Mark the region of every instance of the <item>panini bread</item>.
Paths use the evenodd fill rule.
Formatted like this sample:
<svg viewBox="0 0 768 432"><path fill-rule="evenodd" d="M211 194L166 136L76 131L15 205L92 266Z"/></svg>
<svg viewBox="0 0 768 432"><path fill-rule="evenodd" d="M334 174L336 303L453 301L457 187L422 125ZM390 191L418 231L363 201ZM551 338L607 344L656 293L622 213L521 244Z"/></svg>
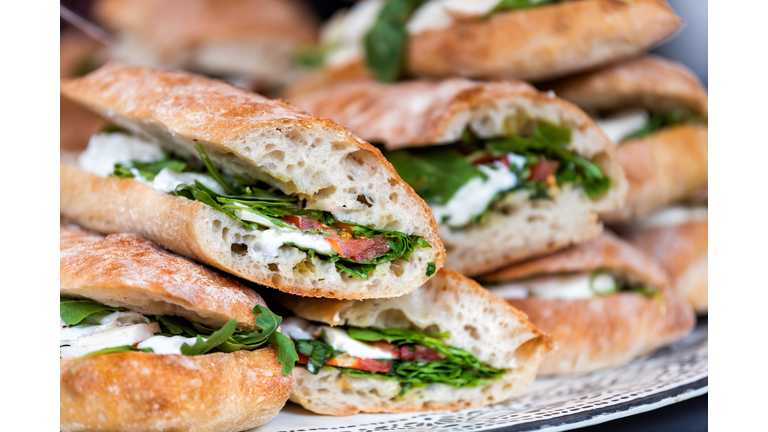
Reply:
<svg viewBox="0 0 768 432"><path fill-rule="evenodd" d="M387 85L371 81L341 83L293 98L292 102L315 115L336 120L367 141L384 145L384 154L402 176L430 205L438 223L440 236L448 252L446 267L470 276L485 273L523 259L553 251L598 235L602 228L596 213L620 209L626 192L626 182L616 160L613 145L589 117L573 105L519 81L477 82L461 79L438 81L416 81Z"/></svg>
<svg viewBox="0 0 768 432"><path fill-rule="evenodd" d="M127 130L96 135L79 158L79 166L61 165L61 214L87 228L104 233L136 233L172 251L263 285L301 295L353 299L399 296L419 287L443 265L444 254L429 207L417 196L376 149L329 120L311 117L283 102L270 100L223 83L179 72L163 71L145 67L110 64L82 78L62 82L62 94L86 106Z"/></svg>
<svg viewBox="0 0 768 432"><path fill-rule="evenodd" d="M284 320L283 332L295 341L302 365L295 368L296 384L290 400L316 413L332 415L349 415L361 412L371 413L452 410L485 406L501 402L526 390L533 380L540 361L554 346L550 338L529 322L524 315L467 278L448 270L443 270L419 289L398 298L357 301L303 298L277 293L279 303L297 315Z"/></svg>
<svg viewBox="0 0 768 432"><path fill-rule="evenodd" d="M576 104L592 115L618 147L616 154L629 183L629 191L623 208L602 213L601 218L608 223L626 223L643 217L666 206L690 196L706 184L708 177L708 129L707 124L708 102L707 92L694 74L679 63L652 56L647 56L543 86L555 91L557 95Z"/></svg>
<svg viewBox="0 0 768 432"><path fill-rule="evenodd" d="M61 226L60 253L60 426L63 431L172 430L203 431L240 431L264 424L276 415L288 399L294 384L291 369L296 358L292 343L277 332L281 318L271 313L260 296L233 279L160 249L150 242L130 234L99 236L71 226Z"/></svg>
<svg viewBox="0 0 768 432"><path fill-rule="evenodd" d="M665 271L650 257L607 231L597 238L560 252L503 269L480 278L486 288L526 314L534 324L550 334L558 344L558 350L544 359L539 374L544 375L576 375L620 366L682 337L691 330L695 322L693 311L672 289Z"/></svg>
<svg viewBox="0 0 768 432"><path fill-rule="evenodd" d="M657 212L648 217L629 226L627 237L630 243L657 259L669 274L673 285L680 295L700 314L707 314L708 310L708 212L706 207L693 207L675 206Z"/></svg>

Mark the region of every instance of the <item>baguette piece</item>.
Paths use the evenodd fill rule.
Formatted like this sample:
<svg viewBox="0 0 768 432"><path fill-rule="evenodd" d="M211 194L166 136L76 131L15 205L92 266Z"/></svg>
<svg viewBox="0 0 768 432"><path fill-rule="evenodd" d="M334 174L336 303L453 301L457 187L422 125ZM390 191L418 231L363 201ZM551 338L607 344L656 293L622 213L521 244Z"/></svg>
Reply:
<svg viewBox="0 0 768 432"><path fill-rule="evenodd" d="M276 259L267 262L243 251L243 245L257 251L261 240L259 231L249 230L224 214L203 203L163 193L133 179L99 177L72 166L61 165L61 214L88 228L104 233L132 232L147 238L172 251L260 284L302 295L342 298L365 298L403 295L427 280L428 263L433 262L438 270L444 262L444 250L436 232L436 224L429 208L397 174L379 151L330 120L313 118L283 102L270 100L223 83L178 72L162 71L144 67L110 64L83 78L62 82L62 93L165 149L187 157L196 157L195 144L201 145L216 166L231 175L253 182L262 181L286 193L307 201L307 208L326 210L341 220L422 237L431 244L431 248L416 247L408 262L398 260L380 264L367 280L358 280L339 273L333 264L285 245Z"/></svg>
<svg viewBox="0 0 768 432"><path fill-rule="evenodd" d="M440 78L458 76L481 79L499 79L514 78L534 82L552 79L635 56L674 34L682 26L682 21L664 0L635 0L628 2L609 0L581 0L494 14L488 19L474 19L458 20L446 28L426 31L412 36L408 44L407 61L409 71L418 76Z"/></svg>
<svg viewBox="0 0 768 432"><path fill-rule="evenodd" d="M500 402L525 391L533 381L538 366L544 356L555 347L550 337L531 324L522 313L486 291L475 282L452 271L445 269L417 290L397 298L358 301L300 298L280 293L275 296L277 301L300 317L334 326L343 325L380 328L403 328L431 333L436 332L450 332L450 336L444 340L447 345L465 349L489 366L507 369L507 373L500 378L476 387L459 389L440 384L430 384L425 387L409 389L403 397L396 397L401 387L395 382L383 379L347 376L335 368L323 367L316 376L299 367L295 368L296 384L291 400L314 412L331 415L349 415L361 412L371 413L452 410L485 406Z"/></svg>
<svg viewBox="0 0 768 432"><path fill-rule="evenodd" d="M470 130L483 139L508 135L510 130L523 129L541 121L570 129L572 136L569 150L595 162L612 182L610 190L594 200L588 199L582 190L565 189L554 200L541 200L520 205L500 205L492 211L484 223L456 230L441 225L438 232L448 252L447 267L469 276L485 273L524 259L556 250L597 236L603 230L596 213L618 209L622 205L627 185L623 174L616 160L614 147L590 118L575 106L550 94L542 93L519 81L478 82L462 79L451 79L440 81L415 81L390 85L367 81L341 83L295 97L292 102L317 116L333 118L370 142L379 143L392 150L407 147L421 147L452 143L460 140L465 130Z"/></svg>
<svg viewBox="0 0 768 432"><path fill-rule="evenodd" d="M625 205L619 209L601 213L601 217L606 223L615 224L627 223L644 217L664 207L693 195L696 191L705 186L708 178L708 129L707 125L681 124L660 129L644 137L627 140L619 145L616 152L618 160L629 181L629 189ZM542 88L554 90L559 96L572 102L594 115L608 111L637 107L653 112L668 112L675 109L684 109L696 114L705 115L709 112L707 91L693 73L681 64L654 56L646 56L609 67L551 83L541 84Z"/></svg>
<svg viewBox="0 0 768 432"><path fill-rule="evenodd" d="M82 360L72 373L73 358L60 359L60 427L64 431L171 430L208 431L239 431L262 425L278 414L292 391L294 380L292 375L283 375L276 348L269 346L257 350L189 356L131 352L96 355ZM130 234L103 237L62 224L60 242L61 296L88 299L115 307L125 307L144 314L167 314L181 316L215 328L235 318L240 329L254 329L256 319L251 311L257 304L266 305L261 297L235 280L162 250L150 242Z"/></svg>
<svg viewBox="0 0 768 432"><path fill-rule="evenodd" d="M318 22L312 11L301 0L166 0L159 2L152 0L99 0L94 10L96 17L117 35L116 43L109 49L112 59L134 64L171 68L178 68L233 78L249 87L268 87L286 83L299 74L292 60L297 51L313 45L316 41Z"/></svg>
<svg viewBox="0 0 768 432"><path fill-rule="evenodd" d="M669 274L676 291L700 314L707 314L708 310L708 221L705 209L687 210L676 206L659 212L644 220L630 226L627 238L630 243L657 259ZM666 213L678 213L687 211L700 214L676 222L658 223L652 222ZM668 214L674 219L676 215Z"/></svg>
<svg viewBox="0 0 768 432"><path fill-rule="evenodd" d="M540 297L507 298L508 302L528 315L532 322L553 336L558 345L558 350L544 359L539 371L540 375L579 375L603 369L618 367L682 337L690 331L695 323L693 311L671 288L668 277L663 268L650 257L612 234L604 232L597 238L554 254L517 265L480 277L485 286L504 297L499 284L513 282L522 283L529 277L545 275L564 275L579 272L605 271L634 283L641 283L662 293L663 298L647 298L637 293L627 292L576 299L556 299Z"/></svg>

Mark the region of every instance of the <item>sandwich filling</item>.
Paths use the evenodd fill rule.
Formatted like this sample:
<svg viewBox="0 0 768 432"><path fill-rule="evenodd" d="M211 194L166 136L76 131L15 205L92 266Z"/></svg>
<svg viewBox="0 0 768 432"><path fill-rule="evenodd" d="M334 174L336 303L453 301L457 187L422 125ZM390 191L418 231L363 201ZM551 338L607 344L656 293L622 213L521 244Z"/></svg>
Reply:
<svg viewBox="0 0 768 432"><path fill-rule="evenodd" d="M125 133L113 131L92 136L87 149L77 160L80 167L99 176L129 178L139 181L161 192L202 202L229 217L249 230L260 231L260 247L248 249L247 254L257 261L272 262L279 256L281 247L294 247L306 252L308 257L316 256L323 260L334 263L338 272L365 281L379 264L399 259L407 261L416 247L432 247L429 243L420 237L393 231L383 230L338 220L328 211L306 208L306 202L298 197L287 195L265 184L254 184L222 173L214 166L201 146L196 146L200 160L188 160L165 152L157 145ZM235 248L243 246L232 244L233 252L241 252Z"/></svg>
<svg viewBox="0 0 768 432"><path fill-rule="evenodd" d="M494 368L484 364L468 351L448 345L442 340L451 336L447 333L425 333L404 329L390 329L343 327L333 327L313 323L297 317L288 317L283 322L282 331L294 341L299 358L298 363L304 366L309 373L316 374L324 367L335 368L347 376L380 378L397 382L400 386L399 396L403 396L411 388L424 387L430 384L442 384L457 388L473 387L486 384L490 380L502 377L507 370Z"/></svg>
<svg viewBox="0 0 768 432"><path fill-rule="evenodd" d="M62 359L77 358L72 367L73 372L80 360L94 355L133 351L149 352L157 354L194 356L214 352L233 352L241 350L254 350L269 344L279 348L278 360L282 365L284 375L290 374L297 358L293 343L277 331L283 319L260 304L253 308L257 329L252 331L236 330L237 323L235 319L230 320L220 329L216 330L181 317L161 315L149 316L123 308L112 307L89 300L60 297L60 355Z"/></svg>
<svg viewBox="0 0 768 432"><path fill-rule="evenodd" d="M355 3L349 10L333 16L323 30L321 37L321 47L315 53L306 53L299 58L303 65L310 68L326 66L343 65L364 57L366 65L381 82L392 82L398 79L403 71L408 37L425 32L450 27L455 21L485 19L497 13L512 11L553 4L563 0L367 0Z"/></svg>
<svg viewBox="0 0 768 432"><path fill-rule="evenodd" d="M461 229L470 225L482 223L490 212L502 207L519 205L529 200L553 199L565 188L582 188L589 199L596 199L610 188L611 182L599 166L568 149L571 138L571 130L540 122L527 131L493 139L479 139L468 130L460 142L449 145L385 152L385 156L393 165L401 177L429 204L438 223L454 229Z"/></svg>
<svg viewBox="0 0 768 432"><path fill-rule="evenodd" d="M635 283L606 271L596 271L592 272L581 272L565 274L547 274L495 285L485 286L489 291L503 299L516 299L533 297L551 300L562 300L571 301L611 295L623 292L635 293L647 298L656 298L663 304L663 293L659 290L640 283Z"/></svg>
<svg viewBox="0 0 768 432"><path fill-rule="evenodd" d="M697 125L702 124L706 125L708 121L706 115L695 114L685 109L675 109L665 112L650 112L644 109L634 108L621 110L596 118L595 121L616 146L627 141L644 137L654 133L662 129L683 124Z"/></svg>

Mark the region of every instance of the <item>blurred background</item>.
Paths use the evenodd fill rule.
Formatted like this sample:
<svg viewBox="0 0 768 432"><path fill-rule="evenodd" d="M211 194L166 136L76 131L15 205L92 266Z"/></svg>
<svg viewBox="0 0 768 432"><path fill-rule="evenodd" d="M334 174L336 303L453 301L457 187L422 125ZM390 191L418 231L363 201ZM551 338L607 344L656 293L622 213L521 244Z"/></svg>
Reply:
<svg viewBox="0 0 768 432"><path fill-rule="evenodd" d="M708 86L708 0L667 0L676 12L685 20L685 27L672 39L650 51L661 56L679 61L695 72L704 85ZM345 0L306 0L306 2L321 20L327 19L338 10L345 7L349 7L352 2ZM92 6L96 0L65 0L60 3L83 17L92 19ZM62 20L60 29L63 31L71 26Z"/></svg>

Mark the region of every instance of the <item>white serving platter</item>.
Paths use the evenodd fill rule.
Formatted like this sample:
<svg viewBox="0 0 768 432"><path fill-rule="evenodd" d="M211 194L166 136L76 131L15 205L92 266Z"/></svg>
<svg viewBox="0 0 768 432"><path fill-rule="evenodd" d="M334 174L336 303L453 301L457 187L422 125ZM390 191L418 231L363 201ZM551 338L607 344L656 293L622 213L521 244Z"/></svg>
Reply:
<svg viewBox="0 0 768 432"><path fill-rule="evenodd" d="M256 432L276 431L287 432L334 431L338 432L399 431L502 431L507 432L533 430L549 432L563 431L595 424L648 411L706 393L708 389L708 329L705 318L691 334L674 344L621 368L580 377L537 379L529 390L520 396L491 407L459 411L400 414L361 414L343 417L336 417L316 415L289 402L277 417L265 425L251 431Z"/></svg>

